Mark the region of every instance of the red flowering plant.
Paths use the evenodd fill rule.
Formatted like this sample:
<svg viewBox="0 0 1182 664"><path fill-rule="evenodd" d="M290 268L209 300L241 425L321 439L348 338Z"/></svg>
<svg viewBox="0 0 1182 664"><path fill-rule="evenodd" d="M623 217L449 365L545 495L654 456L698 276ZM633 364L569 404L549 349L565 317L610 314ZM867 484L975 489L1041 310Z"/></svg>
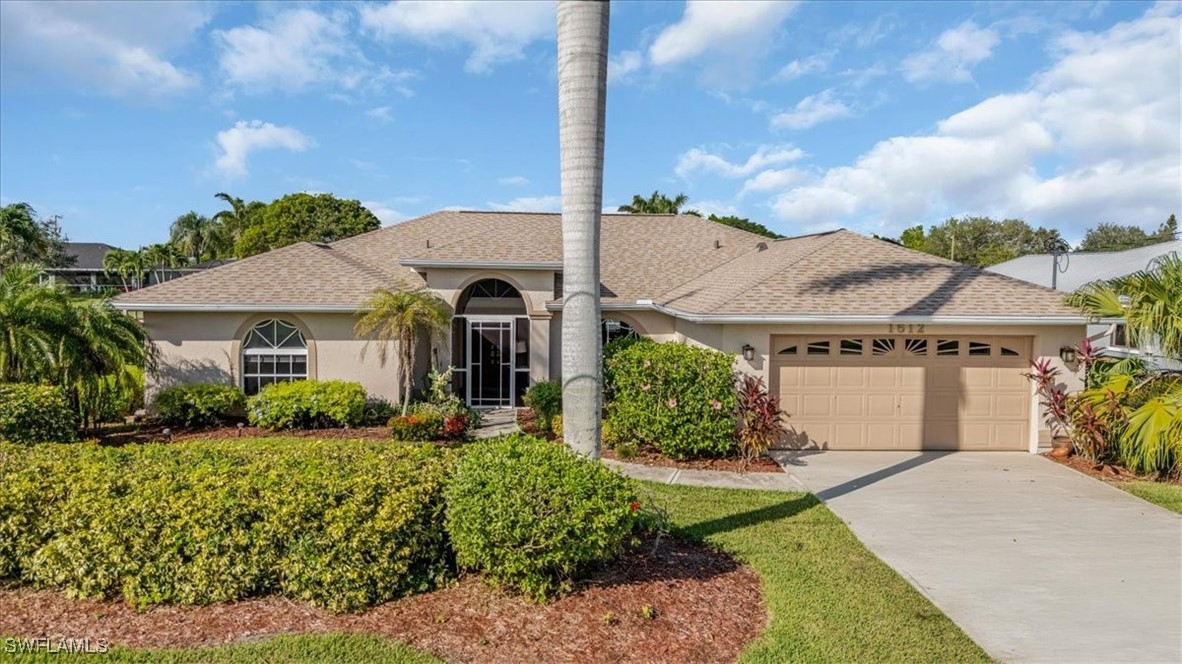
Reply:
<svg viewBox="0 0 1182 664"><path fill-rule="evenodd" d="M787 432L784 421L786 415L780 408L778 397L771 395L765 387L761 377L744 375L739 382L735 400L739 430L737 436L744 465L749 464L763 454Z"/></svg>

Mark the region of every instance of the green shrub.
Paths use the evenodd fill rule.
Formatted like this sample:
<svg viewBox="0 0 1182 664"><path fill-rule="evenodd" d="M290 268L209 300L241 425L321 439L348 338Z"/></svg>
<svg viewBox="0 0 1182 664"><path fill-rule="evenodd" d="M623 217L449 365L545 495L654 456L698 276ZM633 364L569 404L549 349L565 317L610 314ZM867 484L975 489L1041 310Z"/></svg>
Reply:
<svg viewBox="0 0 1182 664"><path fill-rule="evenodd" d="M251 440L115 447L45 445L26 448L0 444L0 579L64 590L73 597L123 597L135 607L163 603L208 604L279 592L335 611L356 610L404 595L430 589L447 576L451 561L443 524L443 491L450 456L433 446L395 446L354 442L299 441L263 442Z"/></svg>
<svg viewBox="0 0 1182 664"><path fill-rule="evenodd" d="M76 414L69 405L62 390L53 386L17 383L0 383L0 439L15 443L28 444L43 442L74 442L77 424Z"/></svg>
<svg viewBox="0 0 1182 664"><path fill-rule="evenodd" d="M288 429L310 429L355 426L361 423L364 413L366 401L365 389L358 383L341 381L298 380L298 381L274 383L264 387L259 393L248 400L248 416L252 424L273 430Z"/></svg>
<svg viewBox="0 0 1182 664"><path fill-rule="evenodd" d="M442 430L446 419L441 415L433 413L423 413L404 416L396 416L390 420L389 425L392 439L396 441L409 442L420 442L433 441L442 437Z"/></svg>
<svg viewBox="0 0 1182 664"><path fill-rule="evenodd" d="M191 384L166 388L157 394L154 401L154 408L159 418L167 425L189 428L215 427L223 424L230 416L241 415L245 407L246 397L237 387L219 384Z"/></svg>
<svg viewBox="0 0 1182 664"><path fill-rule="evenodd" d="M550 427L551 431L556 438L563 438L563 420L562 415L556 415L551 418Z"/></svg>
<svg viewBox="0 0 1182 664"><path fill-rule="evenodd" d="M562 387L560 381L544 381L532 384L526 391L523 398L524 403L535 411L538 417L538 425L544 430L551 430L551 420L562 413Z"/></svg>
<svg viewBox="0 0 1182 664"><path fill-rule="evenodd" d="M599 463L576 456L561 445L521 434L512 435L467 446L446 489L447 527L459 566L483 572L493 583L522 592L538 602L569 589L573 577L619 554L635 523L637 506L634 486L630 481Z"/></svg>
<svg viewBox="0 0 1182 664"><path fill-rule="evenodd" d="M736 424L733 355L711 349L674 342L666 343L636 342L621 350L610 359L613 401L608 405L614 436L650 445L663 454L678 459L727 455L734 452Z"/></svg>
<svg viewBox="0 0 1182 664"><path fill-rule="evenodd" d="M380 426L387 425L390 419L398 415L399 413L398 409L387 400L382 398L370 396L366 400L363 412L362 420L362 424L366 426Z"/></svg>

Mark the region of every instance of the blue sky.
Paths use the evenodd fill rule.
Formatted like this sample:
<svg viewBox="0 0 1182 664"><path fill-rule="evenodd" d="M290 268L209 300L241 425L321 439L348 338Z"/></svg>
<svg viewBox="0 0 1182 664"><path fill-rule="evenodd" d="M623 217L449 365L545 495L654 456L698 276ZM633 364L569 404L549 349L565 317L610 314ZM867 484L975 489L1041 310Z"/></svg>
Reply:
<svg viewBox="0 0 1182 664"><path fill-rule="evenodd" d="M747 216L787 235L841 227L884 234L966 213L1018 218L1058 227L1073 241L1098 221L1132 223L1151 229L1182 206L1182 13L1178 2L1055 3L615 2L612 11L604 204L614 207L641 192L687 193L700 211ZM554 10L552 3L439 2L435 3L36 3L0 2L0 202L30 201L42 215L59 214L70 238L132 247L166 239L168 223L190 209L209 214L220 209L215 192L268 201L294 191L328 192L362 201L387 224L443 208L553 210L559 209Z"/></svg>

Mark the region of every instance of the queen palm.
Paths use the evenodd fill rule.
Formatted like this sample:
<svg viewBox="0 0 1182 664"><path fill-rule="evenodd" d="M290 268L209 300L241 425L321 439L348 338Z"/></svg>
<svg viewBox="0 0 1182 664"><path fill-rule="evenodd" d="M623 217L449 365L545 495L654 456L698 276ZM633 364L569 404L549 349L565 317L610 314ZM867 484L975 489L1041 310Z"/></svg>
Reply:
<svg viewBox="0 0 1182 664"><path fill-rule="evenodd" d="M617 211L635 214L675 214L682 213L681 208L689 201L689 197L684 193L680 193L671 198L655 190L647 199L638 194L634 195L632 203L619 206ZM700 216L699 212L695 210L687 210L683 213Z"/></svg>
<svg viewBox="0 0 1182 664"><path fill-rule="evenodd" d="M152 244L140 250L144 267L155 273L158 283L165 281L165 275L170 269L182 264L184 257L173 244L169 243Z"/></svg>
<svg viewBox="0 0 1182 664"><path fill-rule="evenodd" d="M557 9L558 88L562 198L563 272L564 290L562 314L561 359L563 383L563 426L566 443L576 452L594 459L599 458L602 399L600 316L600 251L609 13L608 1L560 0Z"/></svg>
<svg viewBox="0 0 1182 664"><path fill-rule="evenodd" d="M191 262L199 262L206 259L215 259L224 255L229 249L228 235L219 223L195 212L189 212L175 219L170 228L170 243L174 245L180 253L189 258Z"/></svg>
<svg viewBox="0 0 1182 664"><path fill-rule="evenodd" d="M362 358L372 343L376 344L379 363L385 367L392 346L397 354L397 379L403 388L402 414L406 416L410 401L418 342L425 337L432 340L443 337L449 328L452 316L451 307L426 287L413 289L398 290L376 289L364 305L355 326L355 334L367 339L362 351Z"/></svg>
<svg viewBox="0 0 1182 664"><path fill-rule="evenodd" d="M103 257L103 270L108 275L117 275L121 281L124 292L139 287L145 269L141 252L134 250L112 249Z"/></svg>

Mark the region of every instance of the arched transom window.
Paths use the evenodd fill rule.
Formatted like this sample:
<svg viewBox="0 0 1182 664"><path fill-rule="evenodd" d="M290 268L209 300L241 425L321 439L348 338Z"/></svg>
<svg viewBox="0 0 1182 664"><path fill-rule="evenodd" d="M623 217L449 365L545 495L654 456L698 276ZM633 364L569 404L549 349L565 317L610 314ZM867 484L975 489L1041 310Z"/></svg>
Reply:
<svg viewBox="0 0 1182 664"><path fill-rule="evenodd" d="M603 319L601 325L601 330L602 342L604 345L616 339L639 336L629 323L623 321L612 319Z"/></svg>
<svg viewBox="0 0 1182 664"><path fill-rule="evenodd" d="M304 336L294 325L282 320L270 319L257 324L247 334L242 343L243 389L247 395L256 394L263 386L277 382L307 379L308 374L307 367L307 345Z"/></svg>

